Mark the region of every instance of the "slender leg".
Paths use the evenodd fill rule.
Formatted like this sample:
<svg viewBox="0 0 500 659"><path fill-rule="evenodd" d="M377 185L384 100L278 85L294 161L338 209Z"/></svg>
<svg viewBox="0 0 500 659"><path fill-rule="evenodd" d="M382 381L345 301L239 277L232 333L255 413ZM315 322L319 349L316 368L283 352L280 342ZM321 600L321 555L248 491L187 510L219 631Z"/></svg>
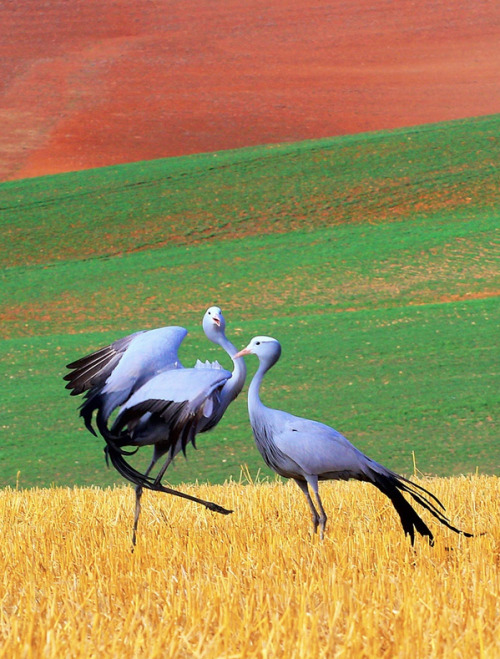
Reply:
<svg viewBox="0 0 500 659"><path fill-rule="evenodd" d="M233 512L232 510L228 510L215 503L206 501L190 495L166 487L161 484L161 480L172 461L179 451L181 447L176 451L172 457L170 454L166 461L158 473L151 488L152 489L177 496L202 504L208 509L221 514L229 514ZM155 457L158 459L161 454Z"/></svg>
<svg viewBox="0 0 500 659"><path fill-rule="evenodd" d="M143 488L141 485L137 485L135 489L136 497L135 513L134 517L133 534L132 541L134 548L136 544L136 540L139 516L140 516L141 508L140 502L143 492ZM171 462L173 458L168 458L160 473L155 480L155 483L159 481ZM144 475L148 476L155 464L158 458L154 456L149 466Z"/></svg>
<svg viewBox="0 0 500 659"><path fill-rule="evenodd" d="M135 488L136 497L135 508L133 529L132 542L133 547L137 546L136 545L136 540L138 524L141 508L140 502L142 495L143 491L143 487L141 485L137 485Z"/></svg>
<svg viewBox="0 0 500 659"><path fill-rule="evenodd" d="M134 520L132 542L134 548L136 545L136 540L138 524L141 508L140 502L142 495L143 491L143 487L138 484L135 489L136 497ZM157 459L154 455L151 462L146 471L144 475L148 476L155 464Z"/></svg>
<svg viewBox="0 0 500 659"><path fill-rule="evenodd" d="M219 505L215 503L207 501L201 499L173 489L172 488L168 488L160 484L153 483L152 485L147 487L152 490L162 492L183 498L203 505L210 510L226 515L231 513L234 511L226 509Z"/></svg>
<svg viewBox="0 0 500 659"><path fill-rule="evenodd" d="M327 516L322 503L319 493L318 480L316 476L311 476L308 481L312 488L317 502L320 513L319 517L320 537L322 541L324 538L324 533L326 525L327 520Z"/></svg>
<svg viewBox="0 0 500 659"><path fill-rule="evenodd" d="M155 479L154 482L156 485L161 484L161 480L170 464L172 463L173 457L169 455L163 466L162 466Z"/></svg>
<svg viewBox="0 0 500 659"><path fill-rule="evenodd" d="M320 520L320 518L310 495L307 482L302 480L294 479L297 484L304 494L308 503L312 514L313 533L316 533Z"/></svg>

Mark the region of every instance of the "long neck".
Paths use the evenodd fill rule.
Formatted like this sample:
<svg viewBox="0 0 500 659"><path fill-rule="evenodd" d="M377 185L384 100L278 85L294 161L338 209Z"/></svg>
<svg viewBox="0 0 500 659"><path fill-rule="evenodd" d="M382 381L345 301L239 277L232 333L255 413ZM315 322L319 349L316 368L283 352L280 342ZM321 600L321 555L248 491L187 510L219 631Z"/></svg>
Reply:
<svg viewBox="0 0 500 659"><path fill-rule="evenodd" d="M260 398L260 387L265 374L268 370L269 366L260 362L258 369L251 382L248 393L248 408L250 419L254 419L267 409L262 402Z"/></svg>
<svg viewBox="0 0 500 659"><path fill-rule="evenodd" d="M221 393L224 400L228 404L238 396L242 389L246 378L246 367L244 359L242 357L235 359L233 358L237 351L236 347L235 347L224 334L219 343L221 346L232 359L234 365L232 377L227 381Z"/></svg>

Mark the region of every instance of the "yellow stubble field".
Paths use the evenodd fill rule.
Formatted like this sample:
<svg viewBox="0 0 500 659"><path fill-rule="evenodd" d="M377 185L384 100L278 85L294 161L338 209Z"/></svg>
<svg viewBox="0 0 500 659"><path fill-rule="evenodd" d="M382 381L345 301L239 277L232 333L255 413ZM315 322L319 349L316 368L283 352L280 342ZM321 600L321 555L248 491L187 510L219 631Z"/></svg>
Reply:
<svg viewBox="0 0 500 659"><path fill-rule="evenodd" d="M307 505L295 483L229 483L222 486L183 486L184 490L235 510L226 518L189 502L159 493L145 492L137 548L131 552L131 529L134 500L133 488L64 488L0 491L0 523L1 527L0 658L113 657L128 658L379 657L500 657L500 533L499 524L500 478L477 475L464 477L427 479L420 481L443 501L453 524L481 535L469 539L452 533L421 511L437 539L434 548L418 536L413 549L390 502L371 485L354 482L322 484L323 501L329 517L325 541L311 534Z"/></svg>

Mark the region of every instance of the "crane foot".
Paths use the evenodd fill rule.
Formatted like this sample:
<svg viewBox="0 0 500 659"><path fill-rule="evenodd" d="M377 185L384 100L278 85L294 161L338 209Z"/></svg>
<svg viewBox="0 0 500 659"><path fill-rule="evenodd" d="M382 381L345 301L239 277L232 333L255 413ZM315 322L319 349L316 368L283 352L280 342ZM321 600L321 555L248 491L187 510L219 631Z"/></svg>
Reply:
<svg viewBox="0 0 500 659"><path fill-rule="evenodd" d="M204 504L208 509L221 514L227 515L232 513L234 511L226 509L219 505L211 502L208 502Z"/></svg>

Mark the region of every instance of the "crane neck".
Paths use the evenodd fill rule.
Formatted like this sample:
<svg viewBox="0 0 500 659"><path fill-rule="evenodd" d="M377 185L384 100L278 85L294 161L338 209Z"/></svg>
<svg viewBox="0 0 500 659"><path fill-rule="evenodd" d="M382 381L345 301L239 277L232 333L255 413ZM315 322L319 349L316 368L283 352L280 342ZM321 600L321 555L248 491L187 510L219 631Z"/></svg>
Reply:
<svg viewBox="0 0 500 659"><path fill-rule="evenodd" d="M251 382L248 392L248 409L250 418L260 410L265 408L265 407L260 398L260 389L264 376L269 369L271 365L259 361L259 366Z"/></svg>
<svg viewBox="0 0 500 659"><path fill-rule="evenodd" d="M220 339L219 344L231 358L234 366L232 376L226 383L222 391L222 395L229 398L231 401L235 399L242 390L246 377L246 365L244 359L241 357L234 360L234 356L238 351L237 349L225 335Z"/></svg>

